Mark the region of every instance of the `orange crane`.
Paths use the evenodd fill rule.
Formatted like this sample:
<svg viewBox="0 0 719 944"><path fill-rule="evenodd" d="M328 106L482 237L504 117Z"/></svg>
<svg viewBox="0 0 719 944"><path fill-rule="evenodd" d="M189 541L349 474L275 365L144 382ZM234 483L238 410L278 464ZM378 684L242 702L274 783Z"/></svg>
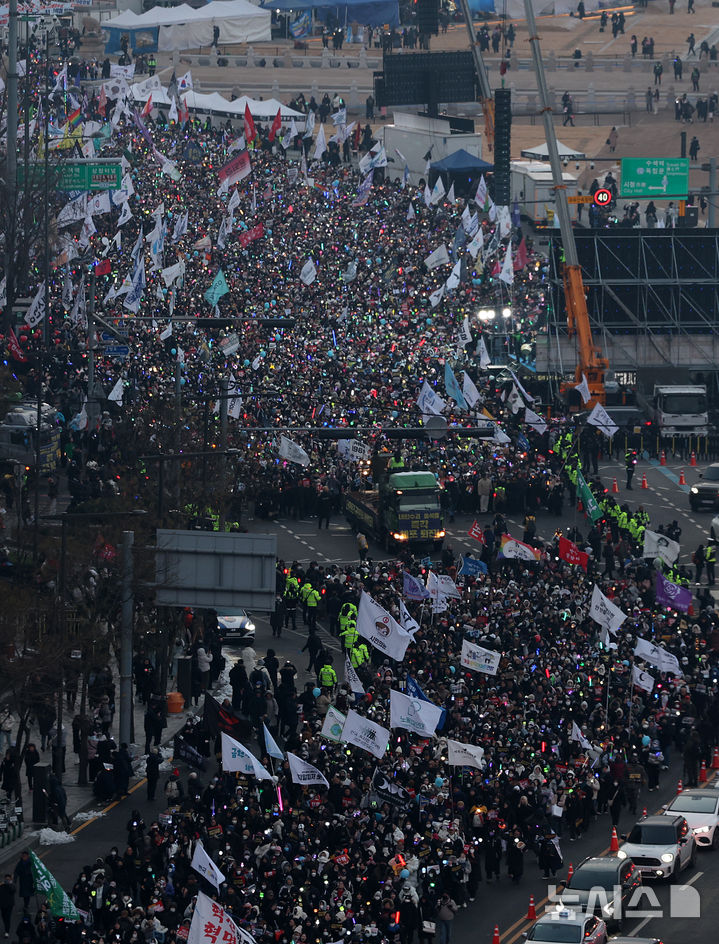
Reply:
<svg viewBox="0 0 719 944"><path fill-rule="evenodd" d="M529 39L537 82L555 194L556 208L564 250L563 279L569 336L577 338L578 356L575 371L575 383L580 384L584 375L589 387L591 398L588 405L606 402L604 376L610 366L593 339L586 301L586 294L578 258L553 121L553 116L533 9L531 0L524 0L525 12L529 33ZM561 387L561 393L566 394L574 385L568 382Z"/></svg>

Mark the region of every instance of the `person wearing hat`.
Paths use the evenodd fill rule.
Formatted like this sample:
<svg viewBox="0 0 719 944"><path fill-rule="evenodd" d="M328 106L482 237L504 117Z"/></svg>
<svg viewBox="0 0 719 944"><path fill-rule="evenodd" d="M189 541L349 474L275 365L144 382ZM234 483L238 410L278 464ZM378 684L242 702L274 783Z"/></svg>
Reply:
<svg viewBox="0 0 719 944"><path fill-rule="evenodd" d="M515 826L510 837L508 838L506 854L507 862L507 872L512 881L515 885L519 884L523 874L524 866L524 855L526 850L526 846L523 840L520 828Z"/></svg>

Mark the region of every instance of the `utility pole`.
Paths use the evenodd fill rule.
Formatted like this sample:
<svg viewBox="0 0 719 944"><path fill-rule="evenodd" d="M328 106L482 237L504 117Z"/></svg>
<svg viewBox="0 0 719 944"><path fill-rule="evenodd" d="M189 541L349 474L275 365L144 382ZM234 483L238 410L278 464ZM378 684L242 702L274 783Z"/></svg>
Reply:
<svg viewBox="0 0 719 944"><path fill-rule="evenodd" d="M224 530L226 514L226 503L224 497L226 491L225 484L227 461L226 451L227 447L228 419L228 404L229 380L226 376L221 379L220 422L221 433L220 444L221 453L220 476L220 486L222 497L219 504L219 532Z"/></svg>
<svg viewBox="0 0 719 944"><path fill-rule="evenodd" d="M120 705L119 728L120 743L131 744L133 703L132 676L134 604L133 581L133 555L134 531L124 531L122 543L122 594L120 660Z"/></svg>
<svg viewBox="0 0 719 944"><path fill-rule="evenodd" d="M87 394L88 404L88 429L94 429L97 415L97 401L95 397L95 363L96 333L94 317L96 281L95 269L93 265L90 281L90 289L89 300L87 304L88 346L88 390Z"/></svg>
<svg viewBox="0 0 719 944"><path fill-rule="evenodd" d="M6 231L5 269L6 287L6 326L10 325L15 292L14 268L14 245L17 234L17 152L18 106L17 44L18 40L18 0L9 0L7 98L7 135L6 178L8 218L5 222Z"/></svg>

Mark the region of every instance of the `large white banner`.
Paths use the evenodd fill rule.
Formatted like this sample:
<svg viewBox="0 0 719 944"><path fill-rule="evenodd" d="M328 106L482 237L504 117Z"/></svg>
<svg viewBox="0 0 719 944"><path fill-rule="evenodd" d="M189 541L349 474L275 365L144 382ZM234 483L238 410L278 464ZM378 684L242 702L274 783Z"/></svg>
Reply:
<svg viewBox="0 0 719 944"><path fill-rule="evenodd" d="M362 590L356 625L358 634L366 639L391 658L399 662L403 659L408 645L412 638L387 611L373 600L366 592Z"/></svg>
<svg viewBox="0 0 719 944"><path fill-rule="evenodd" d="M656 666L661 672L670 672L678 676L683 676L683 673L675 656L664 649L638 636L634 651L634 655L639 658Z"/></svg>
<svg viewBox="0 0 719 944"><path fill-rule="evenodd" d="M484 760L484 750L482 747L464 743L448 739L448 764L454 766L462 766L473 767L481 770L485 767Z"/></svg>
<svg viewBox="0 0 719 944"><path fill-rule="evenodd" d="M248 932L238 927L221 906L202 892L198 892L188 937L188 944L239 944L244 941L248 944L255 944L254 939Z"/></svg>
<svg viewBox="0 0 719 944"><path fill-rule="evenodd" d="M279 455L289 461L302 466L308 466L310 463L310 458L303 448L284 436L280 437Z"/></svg>
<svg viewBox="0 0 719 944"><path fill-rule="evenodd" d="M403 728L413 732L423 737L429 737L433 735L442 716L442 709L430 702L406 695L394 690L390 690L390 728Z"/></svg>
<svg viewBox="0 0 719 944"><path fill-rule="evenodd" d="M680 544L664 535L645 529L644 538L643 557L653 559L658 557L669 564L673 564L678 558L680 551Z"/></svg>
<svg viewBox="0 0 719 944"><path fill-rule="evenodd" d="M633 685L650 694L653 690L655 682L654 678L647 672L641 669L637 665L632 665L632 677Z"/></svg>
<svg viewBox="0 0 719 944"><path fill-rule="evenodd" d="M465 639L462 644L461 659L461 665L473 671L491 675L496 675L501 659L501 653L486 649Z"/></svg>
<svg viewBox="0 0 719 944"><path fill-rule="evenodd" d="M254 756L241 744L222 731L221 735L222 751L222 768L227 771L234 772L240 772L246 775L254 776L261 780L265 779L272 780L272 776Z"/></svg>
<svg viewBox="0 0 719 944"><path fill-rule="evenodd" d="M439 574L430 569L427 577L426 588L429 593L431 598L435 600L441 597L459 599L461 599L461 595L455 583L449 575Z"/></svg>
<svg viewBox="0 0 719 944"><path fill-rule="evenodd" d="M345 722L342 736L343 740L367 751L378 759L384 757L389 741L390 731L350 709Z"/></svg>
<svg viewBox="0 0 719 944"><path fill-rule="evenodd" d="M589 614L596 622L613 634L615 634L627 615L614 604L601 592L595 583L593 591Z"/></svg>
<svg viewBox="0 0 719 944"><path fill-rule="evenodd" d="M287 757L293 782L305 786L320 784L329 787L329 784L325 776L313 765L305 761L296 755L288 751Z"/></svg>
<svg viewBox="0 0 719 944"><path fill-rule="evenodd" d="M342 733L346 717L333 706L329 706L321 731L321 735L331 741L338 742L342 741Z"/></svg>
<svg viewBox="0 0 719 944"><path fill-rule="evenodd" d="M588 423L595 426L608 438L612 438L618 430L618 426L614 422L603 406L597 403L590 414L587 420Z"/></svg>
<svg viewBox="0 0 719 944"><path fill-rule="evenodd" d="M204 848L202 841L198 840L196 844L191 864L192 868L204 877L219 890L222 883L226 881L224 874L220 871L211 859Z"/></svg>

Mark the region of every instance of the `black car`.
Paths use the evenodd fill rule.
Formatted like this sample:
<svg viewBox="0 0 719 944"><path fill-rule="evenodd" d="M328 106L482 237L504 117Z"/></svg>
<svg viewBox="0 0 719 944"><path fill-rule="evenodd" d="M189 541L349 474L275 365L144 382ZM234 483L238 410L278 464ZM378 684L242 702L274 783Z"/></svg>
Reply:
<svg viewBox="0 0 719 944"><path fill-rule="evenodd" d="M695 511L702 507L707 507L711 509L719 508L719 463L713 463L705 469L704 473L699 473L699 480L690 487L689 502L691 509Z"/></svg>
<svg viewBox="0 0 719 944"><path fill-rule="evenodd" d="M586 911L590 907L593 913L604 920L608 927L621 929L625 911L630 902L635 891L642 883L641 875L630 859L620 859L616 857L590 857L580 863L561 893L561 906Z"/></svg>

